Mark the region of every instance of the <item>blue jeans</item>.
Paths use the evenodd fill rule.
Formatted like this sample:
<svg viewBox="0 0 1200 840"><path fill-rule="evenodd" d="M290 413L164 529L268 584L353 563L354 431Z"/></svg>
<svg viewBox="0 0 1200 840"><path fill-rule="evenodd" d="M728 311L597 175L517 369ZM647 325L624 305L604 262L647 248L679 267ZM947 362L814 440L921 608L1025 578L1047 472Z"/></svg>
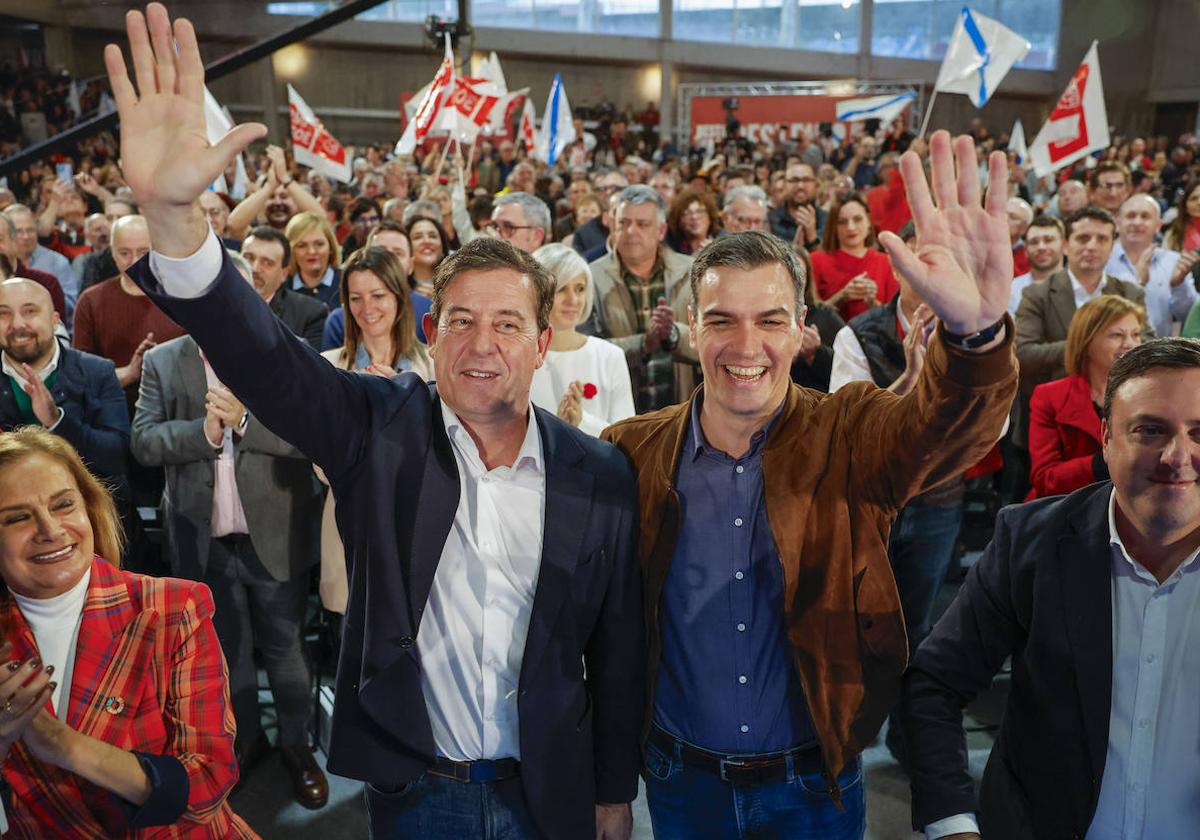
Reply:
<svg viewBox="0 0 1200 840"><path fill-rule="evenodd" d="M520 777L486 783L465 783L426 773L413 782L394 791L387 791L369 783L365 788L370 840L516 840L544 840L544 836L536 826L526 804Z"/></svg>
<svg viewBox="0 0 1200 840"><path fill-rule="evenodd" d="M946 506L911 504L901 510L890 533L888 551L898 590L906 626L911 655L930 632L933 607L942 583L947 576L961 524L963 506L961 502Z"/></svg>
<svg viewBox="0 0 1200 840"><path fill-rule="evenodd" d="M860 758L838 775L843 810L839 811L827 793L827 785L821 774L793 774L785 781L754 785L733 785L712 773L684 766L680 754L668 755L651 743L646 745L644 757L644 776L653 832L656 840L862 840L866 825L865 795Z"/></svg>

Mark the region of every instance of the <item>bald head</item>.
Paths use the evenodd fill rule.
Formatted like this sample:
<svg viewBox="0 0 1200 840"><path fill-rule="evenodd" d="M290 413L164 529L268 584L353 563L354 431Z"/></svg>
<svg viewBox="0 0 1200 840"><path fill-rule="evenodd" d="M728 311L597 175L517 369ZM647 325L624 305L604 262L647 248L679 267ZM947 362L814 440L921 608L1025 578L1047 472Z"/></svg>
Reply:
<svg viewBox="0 0 1200 840"><path fill-rule="evenodd" d="M20 301L33 301L53 309L53 300L48 290L43 286L35 281L21 277L14 277L0 282L0 305Z"/></svg>
<svg viewBox="0 0 1200 840"><path fill-rule="evenodd" d="M112 223L110 237L113 259L122 275L127 275L128 268L150 251L150 239L145 218L140 215L128 215L120 218Z"/></svg>
<svg viewBox="0 0 1200 840"><path fill-rule="evenodd" d="M45 366L54 354L54 330L59 322L50 294L43 286L31 280L17 277L0 282L0 343L8 357L18 363L30 364L36 370Z"/></svg>
<svg viewBox="0 0 1200 840"><path fill-rule="evenodd" d="M1007 200L1006 210L1010 233L1010 241L1014 246L1021 240L1033 219L1035 214L1030 204L1018 197L1014 197Z"/></svg>
<svg viewBox="0 0 1200 840"><path fill-rule="evenodd" d="M1116 229L1122 246L1126 253L1136 255L1142 253L1145 248L1153 245L1153 240L1162 225L1159 205L1153 198L1145 194L1133 194L1122 203L1116 216Z"/></svg>

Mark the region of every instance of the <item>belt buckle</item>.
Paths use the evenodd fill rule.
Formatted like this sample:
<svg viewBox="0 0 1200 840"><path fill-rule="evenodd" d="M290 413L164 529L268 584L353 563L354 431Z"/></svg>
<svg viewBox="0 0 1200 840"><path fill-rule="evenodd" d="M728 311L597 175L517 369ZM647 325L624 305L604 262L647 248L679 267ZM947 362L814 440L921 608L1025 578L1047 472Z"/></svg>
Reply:
<svg viewBox="0 0 1200 840"><path fill-rule="evenodd" d="M739 769L746 767L746 761L721 758L719 764L719 773L720 779L724 782L732 784L733 783L728 777L726 773L727 767L733 767Z"/></svg>

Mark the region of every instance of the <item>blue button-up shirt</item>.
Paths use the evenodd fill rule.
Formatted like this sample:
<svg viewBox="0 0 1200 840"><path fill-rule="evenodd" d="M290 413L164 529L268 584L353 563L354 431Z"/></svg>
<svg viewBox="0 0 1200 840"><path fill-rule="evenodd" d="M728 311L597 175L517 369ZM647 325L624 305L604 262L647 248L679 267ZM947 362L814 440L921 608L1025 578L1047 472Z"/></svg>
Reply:
<svg viewBox="0 0 1200 840"><path fill-rule="evenodd" d="M708 445L699 422L702 393L695 401L675 483L681 504L682 525L662 596L663 651L656 689L656 722L670 734L712 752L740 755L774 752L812 743L816 740L784 625L784 571L767 521L762 476L762 450L774 419L752 437L750 449L737 460Z"/></svg>
<svg viewBox="0 0 1200 840"><path fill-rule="evenodd" d="M1175 286L1170 286L1170 280L1180 257L1179 253L1154 246L1150 263L1148 280L1144 287L1146 309L1148 318L1158 336L1170 336L1174 334L1173 323L1185 321L1197 299L1197 292L1190 278L1185 276L1182 282ZM1104 273L1135 284L1140 284L1136 268L1119 241L1114 246Z"/></svg>

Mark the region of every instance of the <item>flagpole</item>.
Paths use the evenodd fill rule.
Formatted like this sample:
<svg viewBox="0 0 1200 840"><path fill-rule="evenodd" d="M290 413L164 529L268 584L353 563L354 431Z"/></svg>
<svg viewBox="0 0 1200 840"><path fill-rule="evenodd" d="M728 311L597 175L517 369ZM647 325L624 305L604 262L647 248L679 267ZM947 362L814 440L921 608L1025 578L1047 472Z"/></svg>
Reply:
<svg viewBox="0 0 1200 840"><path fill-rule="evenodd" d="M431 189L438 184L440 177L452 143L457 144L457 136L451 136L445 145L441 156L431 179L429 189Z"/></svg>
<svg viewBox="0 0 1200 840"><path fill-rule="evenodd" d="M930 101L925 111L921 127L917 138L924 138L929 122L938 91L935 86Z"/></svg>

